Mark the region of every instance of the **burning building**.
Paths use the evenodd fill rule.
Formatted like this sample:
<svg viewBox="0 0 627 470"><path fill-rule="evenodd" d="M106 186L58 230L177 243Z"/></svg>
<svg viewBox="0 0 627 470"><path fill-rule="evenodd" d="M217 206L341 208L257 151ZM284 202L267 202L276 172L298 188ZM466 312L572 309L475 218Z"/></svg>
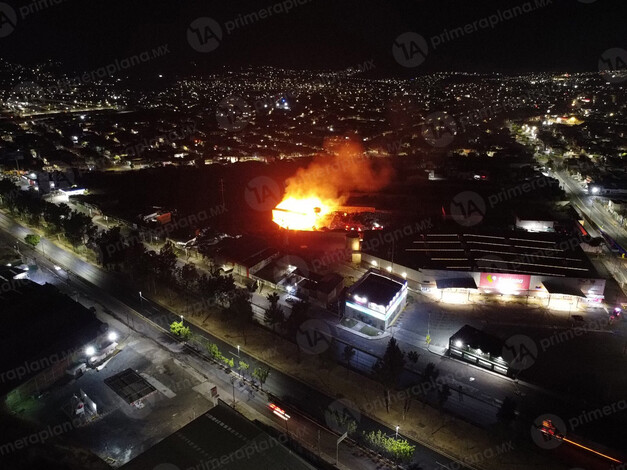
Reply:
<svg viewBox="0 0 627 470"><path fill-rule="evenodd" d="M378 191L389 183L393 171L387 163L375 161L366 157L360 144L349 140L328 140L325 145L326 153L318 157L308 166L299 170L292 178L288 179L284 198L273 211L273 222L285 229L311 231L330 227L337 213L342 213L351 191Z"/></svg>

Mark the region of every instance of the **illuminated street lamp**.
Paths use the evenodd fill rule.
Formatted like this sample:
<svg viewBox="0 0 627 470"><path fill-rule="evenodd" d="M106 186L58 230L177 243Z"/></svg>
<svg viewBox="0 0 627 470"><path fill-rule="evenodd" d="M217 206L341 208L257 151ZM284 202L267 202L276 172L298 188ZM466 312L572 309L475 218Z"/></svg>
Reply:
<svg viewBox="0 0 627 470"><path fill-rule="evenodd" d="M455 343L455 346L459 348L462 348L463 346L463 342L461 340L457 340Z"/></svg>
<svg viewBox="0 0 627 470"><path fill-rule="evenodd" d="M110 332L108 336L108 340L112 342L114 342L118 337L117 333L115 332Z"/></svg>
<svg viewBox="0 0 627 470"><path fill-rule="evenodd" d="M399 424L398 426L397 424L396 429L396 439L398 439Z"/></svg>
<svg viewBox="0 0 627 470"><path fill-rule="evenodd" d="M238 354L237 355L239 359L240 356L240 347L241 346L237 345Z"/></svg>
<svg viewBox="0 0 627 470"><path fill-rule="evenodd" d="M184 317L183 315L180 315L181 323L183 323Z"/></svg>
<svg viewBox="0 0 627 470"><path fill-rule="evenodd" d="M86 355L91 357L92 356L95 354L95 348L92 346L88 346L87 348L86 346L85 353Z"/></svg>

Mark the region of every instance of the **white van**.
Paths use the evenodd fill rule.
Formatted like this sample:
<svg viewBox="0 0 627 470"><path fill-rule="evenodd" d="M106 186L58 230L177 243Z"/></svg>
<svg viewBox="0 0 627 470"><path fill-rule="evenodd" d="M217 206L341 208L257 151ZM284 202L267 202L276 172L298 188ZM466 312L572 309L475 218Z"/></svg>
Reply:
<svg viewBox="0 0 627 470"><path fill-rule="evenodd" d="M79 363L71 366L67 369L66 370L66 374L74 378L77 378L83 375L83 374L87 369L87 365L84 363Z"/></svg>

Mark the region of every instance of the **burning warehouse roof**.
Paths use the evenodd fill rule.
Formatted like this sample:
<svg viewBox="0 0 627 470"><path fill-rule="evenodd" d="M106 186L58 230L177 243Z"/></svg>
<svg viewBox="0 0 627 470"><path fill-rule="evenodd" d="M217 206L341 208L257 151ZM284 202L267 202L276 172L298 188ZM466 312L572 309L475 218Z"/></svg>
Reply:
<svg viewBox="0 0 627 470"><path fill-rule="evenodd" d="M347 140L342 142L328 141L325 146L327 154L318 157L307 167L299 170L292 178L288 179L285 197L273 211L273 221L281 227L292 230L318 230L330 227L334 215L339 212L353 190L366 191L377 191L389 183L392 171L386 163L376 162L365 157L361 144Z"/></svg>

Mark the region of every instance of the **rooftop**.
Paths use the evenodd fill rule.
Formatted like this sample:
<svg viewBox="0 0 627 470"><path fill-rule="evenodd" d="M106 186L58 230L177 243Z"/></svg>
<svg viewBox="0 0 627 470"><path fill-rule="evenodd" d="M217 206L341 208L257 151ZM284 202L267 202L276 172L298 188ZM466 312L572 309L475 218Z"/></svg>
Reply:
<svg viewBox="0 0 627 470"><path fill-rule="evenodd" d="M369 271L355 284L349 290L349 295L366 298L368 302L372 302L378 305L388 306L397 293L402 289L404 283L394 279L390 276L386 276Z"/></svg>
<svg viewBox="0 0 627 470"><path fill-rule="evenodd" d="M243 416L220 401L218 405L144 452L121 468L131 470L165 468L167 461L172 468L189 469L219 468L226 470L249 470L271 469L311 470L315 468L281 444L286 440L274 438Z"/></svg>
<svg viewBox="0 0 627 470"><path fill-rule="evenodd" d="M249 268L253 267L262 261L274 255L277 251L269 246L265 241L259 238L244 235L238 238L229 238L224 240L221 247L220 256L230 262L236 263Z"/></svg>
<svg viewBox="0 0 627 470"><path fill-rule="evenodd" d="M394 259L400 261L404 266L414 269L432 269L462 271L497 272L579 278L599 278L598 274L579 245L579 241L575 239L567 239L556 234L509 231L511 232L445 233L417 234L396 240L394 244ZM390 259L392 246L381 243L372 243L376 248L369 248L369 235L381 240L381 235L365 233L363 245L365 252L384 259Z"/></svg>
<svg viewBox="0 0 627 470"><path fill-rule="evenodd" d="M501 340L489 334L479 330L469 325L465 325L459 330L451 336L451 343L460 340L466 346L468 346L473 349L480 349L483 353L488 353L492 356L498 357L502 355L503 351L503 344Z"/></svg>

